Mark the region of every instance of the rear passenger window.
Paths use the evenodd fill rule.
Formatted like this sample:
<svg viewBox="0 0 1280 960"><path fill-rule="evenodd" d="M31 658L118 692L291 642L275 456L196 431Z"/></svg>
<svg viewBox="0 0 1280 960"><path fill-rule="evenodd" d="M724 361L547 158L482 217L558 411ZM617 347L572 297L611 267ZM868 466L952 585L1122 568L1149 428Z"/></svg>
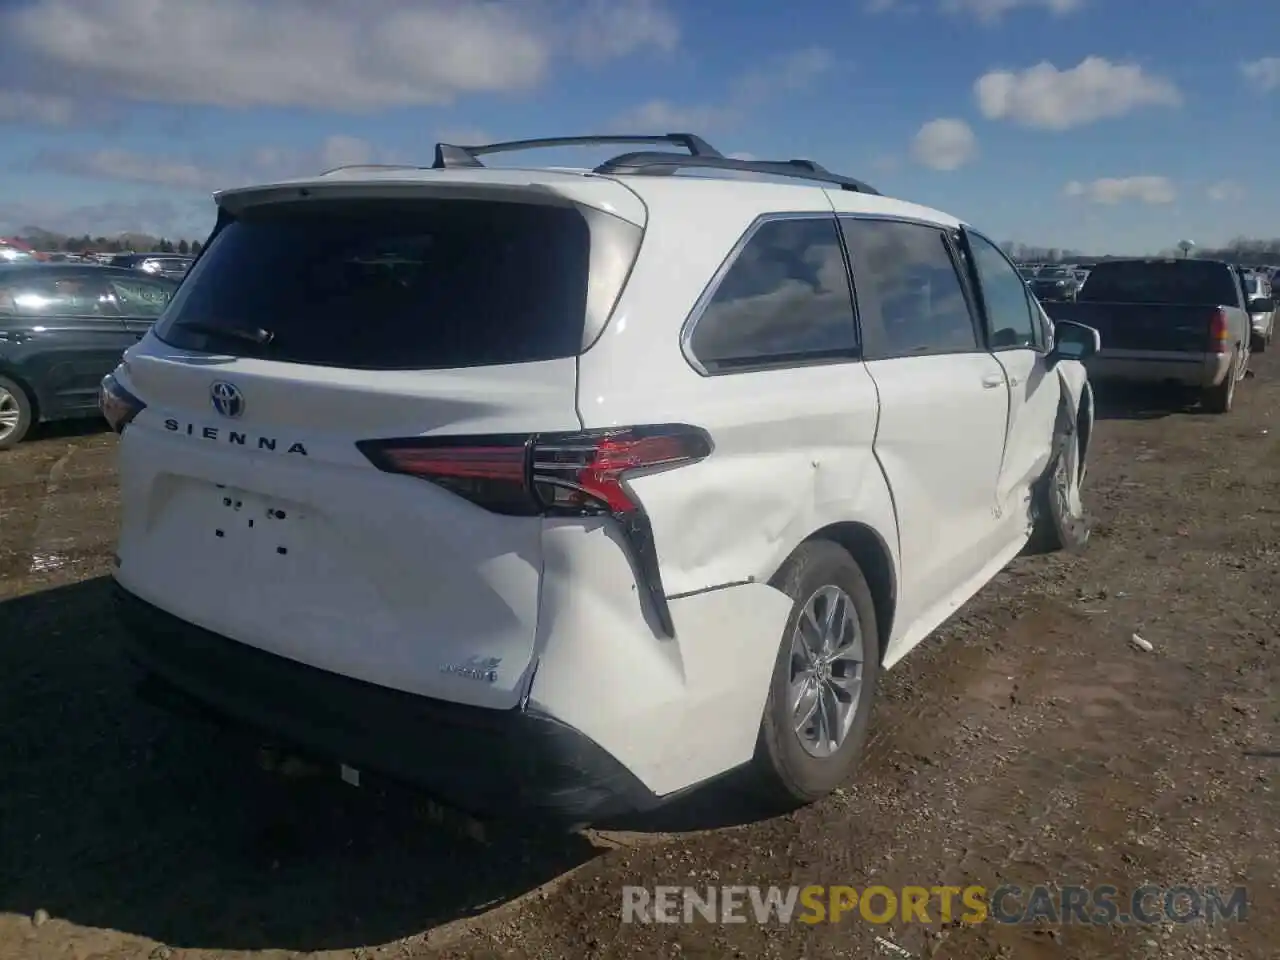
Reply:
<svg viewBox="0 0 1280 960"><path fill-rule="evenodd" d="M176 288L176 284L149 279L137 279L131 278L113 278L108 281L108 286L122 313L130 316L157 317L162 314Z"/></svg>
<svg viewBox="0 0 1280 960"><path fill-rule="evenodd" d="M866 360L974 351L979 349L976 329L943 231L935 227L907 222L843 217L841 222L852 265Z"/></svg>
<svg viewBox="0 0 1280 960"><path fill-rule="evenodd" d="M99 317L109 315L103 309L106 290L97 279L59 272L46 274L42 272L27 274L14 282L4 282L5 295L0 297L0 302L13 304L15 313L26 316Z"/></svg>
<svg viewBox="0 0 1280 960"><path fill-rule="evenodd" d="M857 357L859 351L851 294L835 217L770 220L759 226L723 277L708 305L696 322L688 344L691 351L708 372L829 359Z"/></svg>

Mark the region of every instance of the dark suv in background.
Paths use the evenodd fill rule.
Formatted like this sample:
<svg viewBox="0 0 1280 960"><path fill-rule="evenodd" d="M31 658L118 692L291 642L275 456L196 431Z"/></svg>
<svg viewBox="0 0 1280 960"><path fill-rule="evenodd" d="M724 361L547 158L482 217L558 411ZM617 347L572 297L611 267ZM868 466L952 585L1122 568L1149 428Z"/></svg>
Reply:
<svg viewBox="0 0 1280 960"><path fill-rule="evenodd" d="M0 451L19 443L36 422L98 415L98 392L102 378L118 364L125 349L140 340L163 311L177 286L175 280L130 269L77 264L22 262L0 265Z"/></svg>

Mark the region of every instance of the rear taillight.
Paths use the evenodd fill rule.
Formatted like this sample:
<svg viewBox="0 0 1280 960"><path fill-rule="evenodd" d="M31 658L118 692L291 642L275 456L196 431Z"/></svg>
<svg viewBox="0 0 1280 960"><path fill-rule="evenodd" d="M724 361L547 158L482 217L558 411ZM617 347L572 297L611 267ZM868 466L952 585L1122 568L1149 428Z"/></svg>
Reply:
<svg viewBox="0 0 1280 960"><path fill-rule="evenodd" d="M1210 319L1210 351L1215 354L1224 355L1230 353L1230 330L1227 312L1223 309L1218 309Z"/></svg>
<svg viewBox="0 0 1280 960"><path fill-rule="evenodd" d="M114 432L119 433L145 409L145 403L124 388L112 374L108 374L100 383L99 404L101 412Z"/></svg>
<svg viewBox="0 0 1280 960"><path fill-rule="evenodd" d="M669 636L675 634L660 575L651 525L641 503L627 484L627 477L696 463L712 453L710 435L698 428L677 423L566 433L448 437L423 437L362 441L356 446L377 469L425 479L489 511L516 516L610 516L619 524L662 630Z"/></svg>

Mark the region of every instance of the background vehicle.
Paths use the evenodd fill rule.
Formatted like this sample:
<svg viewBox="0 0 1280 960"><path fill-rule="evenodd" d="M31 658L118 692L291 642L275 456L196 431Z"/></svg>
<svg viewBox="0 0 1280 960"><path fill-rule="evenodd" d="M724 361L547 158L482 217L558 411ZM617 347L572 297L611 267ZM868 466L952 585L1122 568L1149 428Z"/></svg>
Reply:
<svg viewBox="0 0 1280 960"><path fill-rule="evenodd" d="M119 362L123 352L143 336L166 305L176 285L166 278L147 276L134 271L73 264L28 264L0 265L0 450L20 442L36 422L98 415L98 393L101 380Z"/></svg>
<svg viewBox="0 0 1280 960"><path fill-rule="evenodd" d="M1266 349L1274 335L1275 317L1274 291L1271 281L1261 272L1250 272L1243 280L1246 298L1250 301L1251 350L1261 353ZM1254 306L1264 307L1267 303L1271 303L1272 309L1254 309Z"/></svg>
<svg viewBox="0 0 1280 960"><path fill-rule="evenodd" d="M993 242L945 214L893 199L806 161L733 161L689 134L438 147L436 168L350 168L301 182L220 192L218 227L160 324L103 384L103 406L121 435L122 523L115 577L135 657L157 681L323 757L414 782L471 813L511 816L522 809L578 823L650 805L746 764L769 794L795 804L822 796L848 777L866 734L878 671L893 665L1029 543L1078 548L1089 534L1079 497L1093 410L1081 358L1097 347L1096 332L1065 322L1054 331L1010 262ZM484 168L481 154L587 142L687 148L626 153L592 170Z"/></svg>
<svg viewBox="0 0 1280 960"><path fill-rule="evenodd" d="M1250 346L1250 313L1271 309L1271 304L1258 301L1248 305L1238 272L1228 263L1197 259L1135 259L1103 261L1094 267L1074 302L1045 304L1051 319L1081 322L1099 330L1103 349L1088 362L1091 379L1173 385L1198 390L1207 409L1225 413L1231 408L1236 384L1247 371Z"/></svg>
<svg viewBox="0 0 1280 960"><path fill-rule="evenodd" d="M112 256L109 262L110 266L135 269L149 274L161 276L175 280L181 280L189 269L193 261L192 257L164 254L135 254L120 254Z"/></svg>
<svg viewBox="0 0 1280 960"><path fill-rule="evenodd" d="M1029 281L1030 290L1042 301L1058 301L1074 299L1079 286L1079 282L1074 272L1067 266L1042 266Z"/></svg>

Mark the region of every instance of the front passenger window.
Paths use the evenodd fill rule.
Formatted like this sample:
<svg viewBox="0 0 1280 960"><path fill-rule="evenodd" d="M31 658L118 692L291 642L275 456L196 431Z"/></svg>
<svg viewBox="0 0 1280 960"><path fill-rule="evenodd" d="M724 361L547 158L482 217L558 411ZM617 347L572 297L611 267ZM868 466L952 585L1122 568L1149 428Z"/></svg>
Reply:
<svg viewBox="0 0 1280 960"><path fill-rule="evenodd" d="M1040 345L1038 309L1034 308L1031 296L1021 275L996 246L979 235L966 233L986 310L993 349L1025 347L1034 349Z"/></svg>

